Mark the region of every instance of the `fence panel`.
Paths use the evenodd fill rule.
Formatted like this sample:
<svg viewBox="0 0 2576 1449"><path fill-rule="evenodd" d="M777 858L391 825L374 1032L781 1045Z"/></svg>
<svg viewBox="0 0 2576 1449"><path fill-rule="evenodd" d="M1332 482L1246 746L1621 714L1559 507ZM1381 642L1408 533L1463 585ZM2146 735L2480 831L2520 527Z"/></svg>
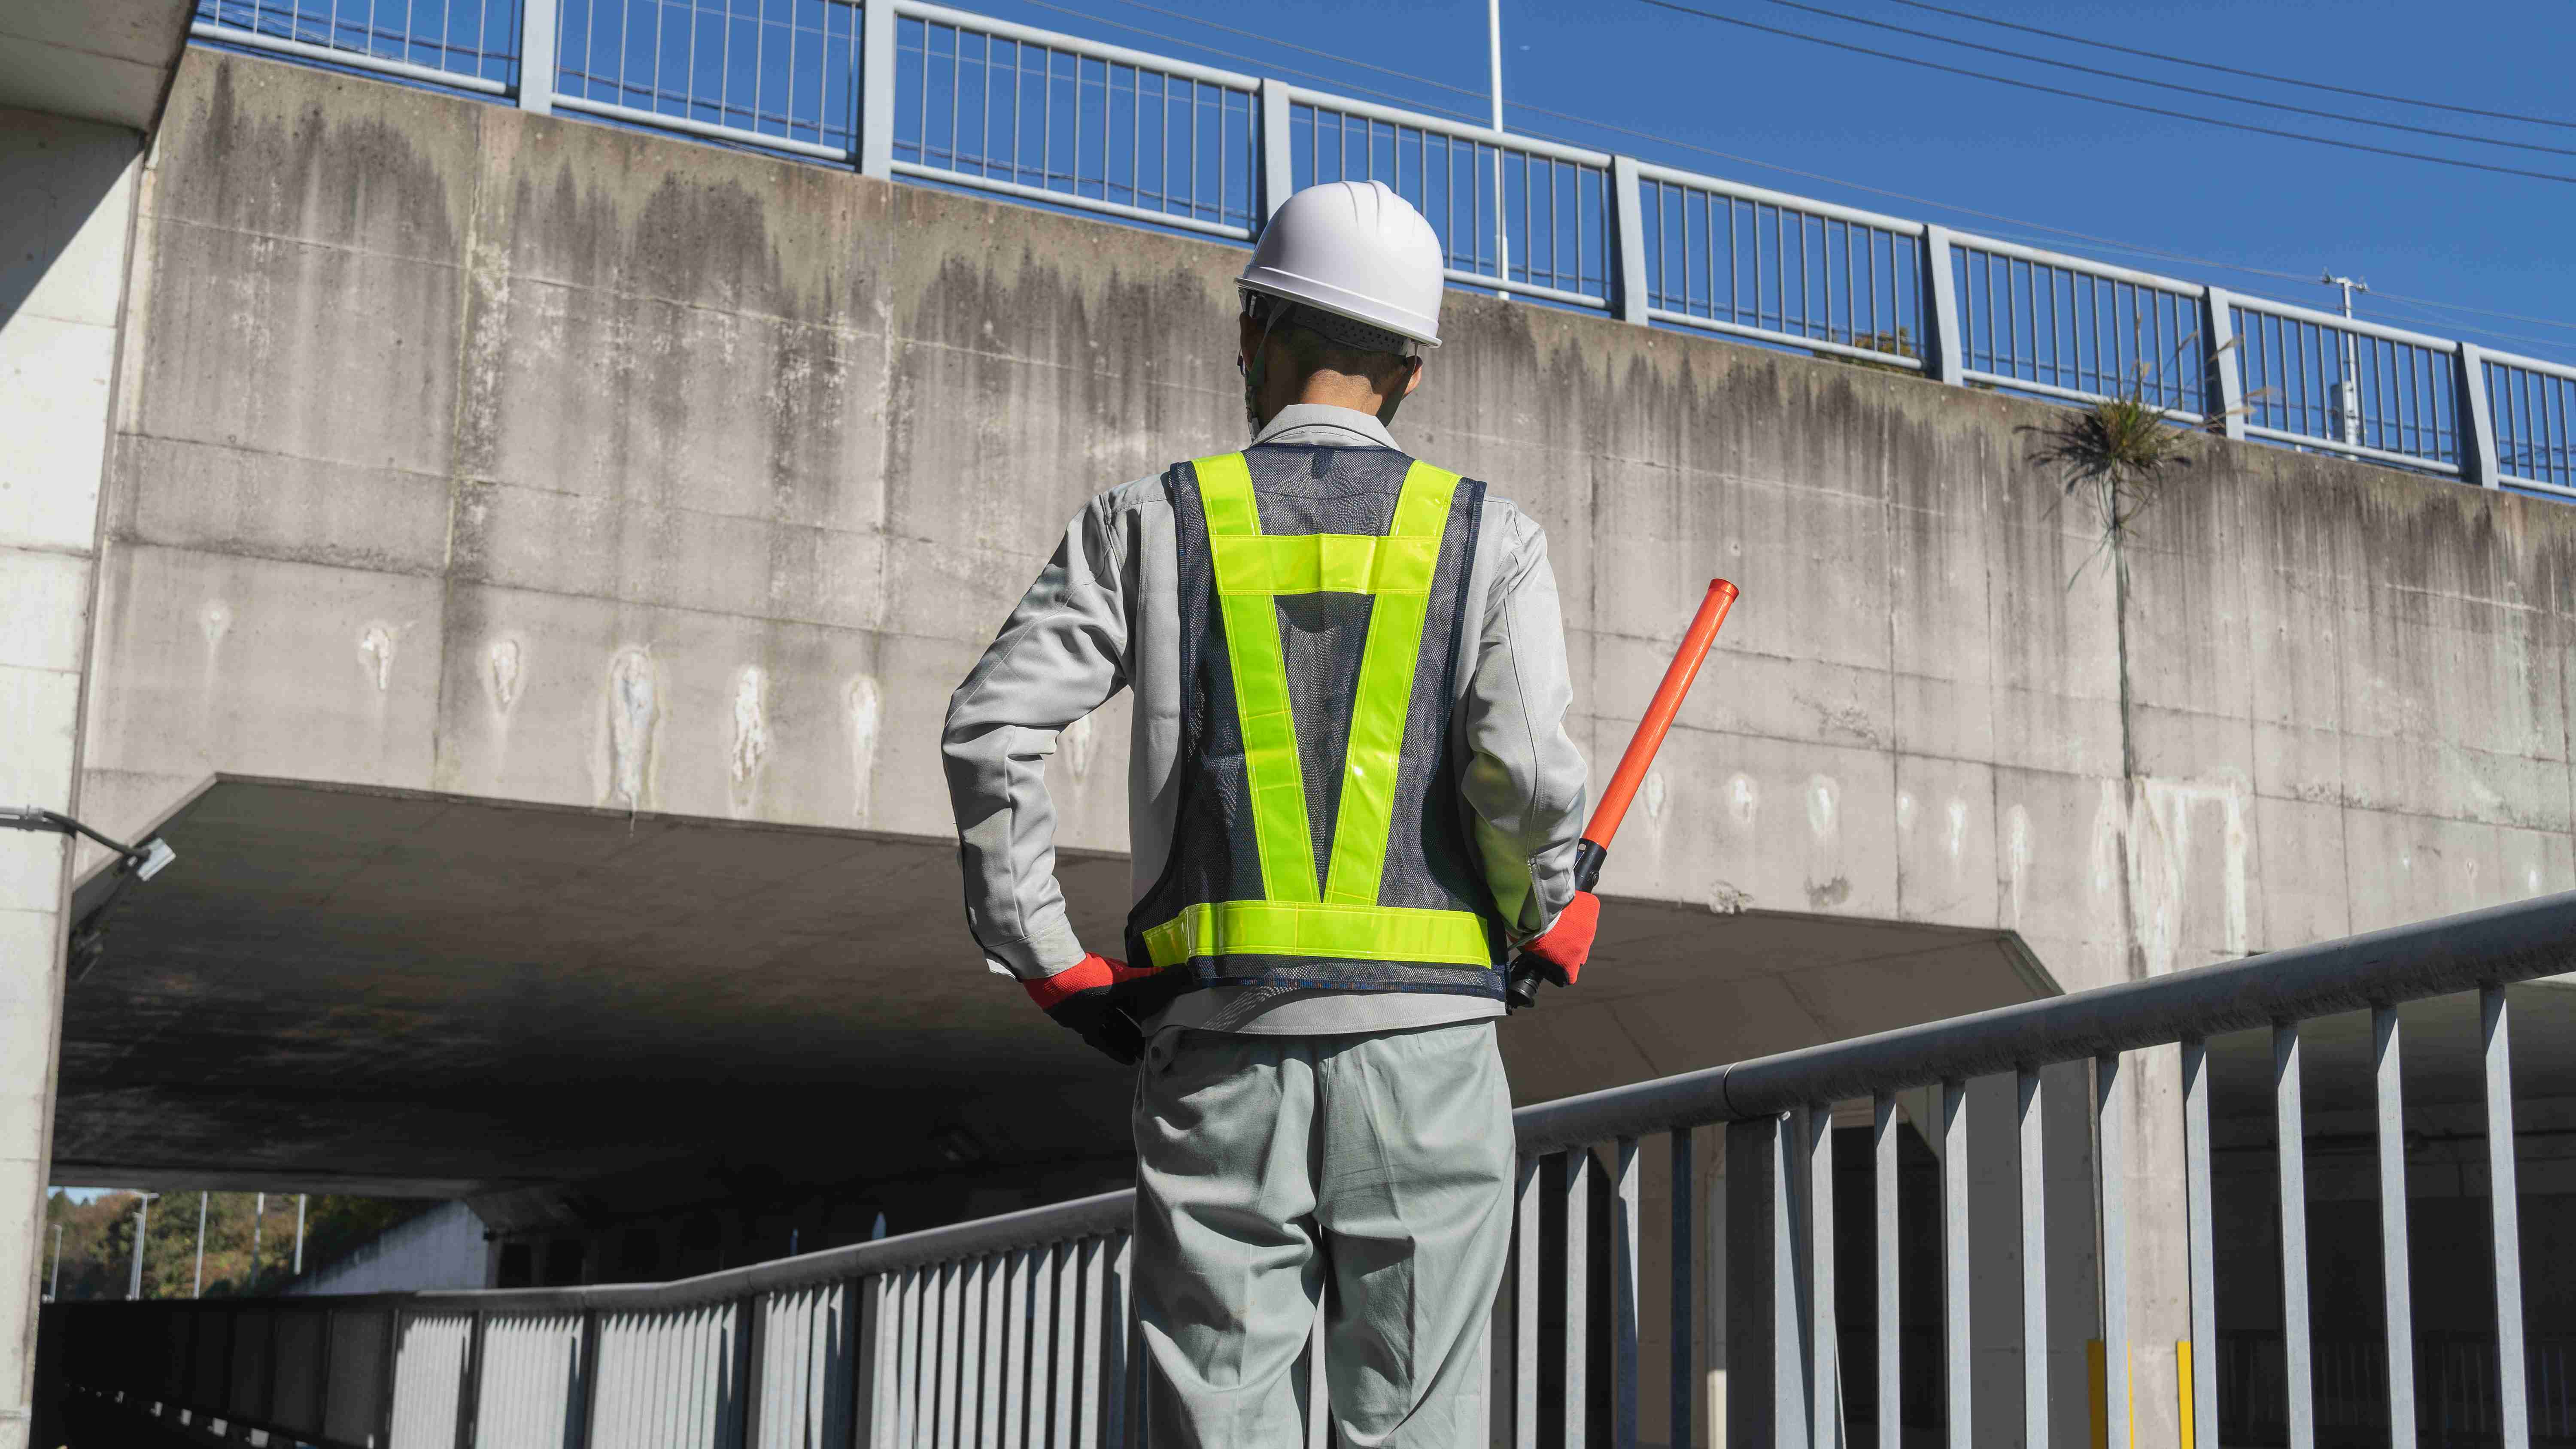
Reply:
<svg viewBox="0 0 2576 1449"><path fill-rule="evenodd" d="M1640 223L1644 247L1647 315L1659 320L1847 355L1911 370L1923 369L1926 328L1921 292L1921 225L1655 167L1640 167Z"/></svg>
<svg viewBox="0 0 2576 1449"><path fill-rule="evenodd" d="M2486 385L2496 437L2498 472L2513 486L2576 496L2576 368L2490 353L2486 355Z"/></svg>
<svg viewBox="0 0 2576 1449"><path fill-rule="evenodd" d="M1616 264L1611 157L1289 87L1290 151L1298 187L1345 180L1384 182L1423 213L1442 240L1450 280L1595 308L1608 307Z"/></svg>
<svg viewBox="0 0 2576 1449"><path fill-rule="evenodd" d="M378 1434L385 1417L388 1380L385 1358L392 1317L391 1312L338 1310L331 1313L323 1436L345 1444L365 1444Z"/></svg>
<svg viewBox="0 0 2576 1449"><path fill-rule="evenodd" d="M852 158L858 146L862 11L852 0L526 0L559 4L554 104L565 109L764 145L833 160Z"/></svg>
<svg viewBox="0 0 2576 1449"><path fill-rule="evenodd" d="M273 1401L266 1406L265 1421L303 1436L321 1433L324 1355L328 1329L327 1314L310 1311L278 1312L273 1321Z"/></svg>
<svg viewBox="0 0 2576 1449"><path fill-rule="evenodd" d="M397 1326L396 1363L389 1449L455 1449L463 1383L474 1326L473 1316L465 1313L436 1313L402 1317Z"/></svg>
<svg viewBox="0 0 2576 1449"><path fill-rule="evenodd" d="M813 1443L849 1443L860 1324L855 1306L861 1301L862 1284L843 1283L820 1285L766 1295L760 1302L759 1357L753 1391L757 1405L752 1449L805 1449Z"/></svg>
<svg viewBox="0 0 2576 1449"><path fill-rule="evenodd" d="M197 0L192 19L195 34L492 94L515 89L519 79L520 0ZM559 0L527 0L552 5Z"/></svg>
<svg viewBox="0 0 2576 1449"><path fill-rule="evenodd" d="M1251 237L1259 217L1257 82L1249 77L1088 43L932 5L897 4L892 161L902 173L1234 238Z"/></svg>
<svg viewBox="0 0 2576 1449"><path fill-rule="evenodd" d="M2459 472L2455 343L2309 309L2237 296L2233 307L2248 415L2247 436L2450 474Z"/></svg>
<svg viewBox="0 0 2576 1449"><path fill-rule="evenodd" d="M566 1449L580 1443L579 1424L584 1402L582 1375L584 1346L583 1317L575 1313L493 1317L485 1327L474 1434L475 1449Z"/></svg>
<svg viewBox="0 0 2576 1449"><path fill-rule="evenodd" d="M2201 318L2202 289L2190 284L1983 238L1954 234L1952 255L1966 379L2073 401L2135 396L2149 405L2197 420L2208 416L2208 346Z"/></svg>

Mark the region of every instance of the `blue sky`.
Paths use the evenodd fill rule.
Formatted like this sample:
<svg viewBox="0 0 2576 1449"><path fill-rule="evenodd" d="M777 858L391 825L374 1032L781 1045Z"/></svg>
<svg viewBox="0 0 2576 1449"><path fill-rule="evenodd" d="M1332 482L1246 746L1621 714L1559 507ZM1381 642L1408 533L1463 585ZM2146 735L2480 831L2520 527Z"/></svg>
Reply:
<svg viewBox="0 0 2576 1449"><path fill-rule="evenodd" d="M2334 293L2308 280L2330 267L2393 295L2361 299L2360 315L2549 359L2576 362L2576 184L2486 173L2307 144L2010 88L1713 22L1634 0L1504 1L1506 99L1653 134L1653 141L1515 107L1510 126L1749 182L2322 307ZM2369 91L2576 122L2576 3L2554 0L2434 7L2379 0L2248 5L2162 0L1955 0L1954 8L2129 46ZM1482 100L1196 23L1190 16L1481 93L1487 72L1482 0L1406 4L1341 0L1151 0L974 0L963 7L1037 26L1320 85L1291 68L1429 105L1483 112ZM2179 94L1897 35L1759 0L1691 0L1696 6L1772 26L2086 92L2343 139L2576 176L2576 155L2472 144ZM2119 55L1876 0L1815 0L1828 9L2113 70L2324 110L2576 151L2576 127L2526 124L2284 86ZM2059 228L2246 270L2109 247L2015 223ZM2485 316L2424 305L2429 301L2517 316Z"/></svg>

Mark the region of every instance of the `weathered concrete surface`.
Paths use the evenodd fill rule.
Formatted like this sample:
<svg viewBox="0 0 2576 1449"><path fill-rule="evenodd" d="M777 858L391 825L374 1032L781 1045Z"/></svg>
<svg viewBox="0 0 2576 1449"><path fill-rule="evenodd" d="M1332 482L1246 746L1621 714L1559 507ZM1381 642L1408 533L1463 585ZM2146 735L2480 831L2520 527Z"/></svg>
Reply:
<svg viewBox="0 0 2576 1449"><path fill-rule="evenodd" d="M1086 495L1241 433L1230 347L1234 250L246 59L198 52L185 63L144 191L84 789L104 825L137 829L223 774L937 842L950 833L933 747L944 699ZM2209 441L2140 527L2126 598L2028 435L2064 414L2041 404L1549 310L1457 297L1406 439L1521 501L1551 532L1594 755L1615 755L1705 577L1728 573L1747 595L1620 845L1609 883L1642 920L1696 922L1606 949L1594 983L1512 1028L1513 1072L1526 1097L1807 1040L1867 1006L1946 1015L1944 950L2027 952L2059 986L2088 986L2574 885L2567 713L2576 511L2323 458ZM1124 705L1069 733L1052 766L1068 844L1102 854L1123 848ZM2175 1221L2170 1064L2138 1071L2137 1223ZM945 885L903 885L883 898L925 919L925 959L870 963L980 989ZM1646 948L1733 972L1623 995L1620 969ZM2139 1339L2177 1338L2179 1273L2140 1273ZM441 865L459 916L474 911L471 846ZM2142 1425L2170 1412L2172 1383L2142 1364Z"/></svg>
<svg viewBox="0 0 2576 1449"><path fill-rule="evenodd" d="M83 678L89 660L104 453L140 148L135 132L33 112L0 110L0 405L0 657L0 803L77 811ZM60 1003L70 852L61 836L0 831L0 1300L0 1449L26 1444L28 1399ZM0 95L8 95L9 63L0 60ZM0 54L13 46L0 20Z"/></svg>

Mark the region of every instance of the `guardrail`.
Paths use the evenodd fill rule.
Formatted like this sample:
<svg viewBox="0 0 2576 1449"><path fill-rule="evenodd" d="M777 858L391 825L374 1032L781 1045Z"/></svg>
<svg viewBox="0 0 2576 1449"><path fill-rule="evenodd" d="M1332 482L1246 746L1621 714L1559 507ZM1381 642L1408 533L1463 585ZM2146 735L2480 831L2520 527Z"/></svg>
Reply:
<svg viewBox="0 0 2576 1449"><path fill-rule="evenodd" d="M1229 239L1247 240L1296 187L1338 179L1383 179L1420 207L1443 238L1452 281L1651 324L1693 328L2077 404L2136 393L2185 425L2515 489L2576 497L2576 369L2093 261L1412 112L909 0L402 0L398 17L386 0L197 0L196 36L602 118L699 136Z"/></svg>
<svg viewBox="0 0 2576 1449"><path fill-rule="evenodd" d="M2219 1442L2221 1360L2242 1377L2215 1322L2209 1037L2269 1027L2284 1311L2278 1372L2292 1443L2314 1443L2319 1353L2309 1320L2301 1054L2303 1022L2335 1012L2371 1012L2385 1343L2369 1400L2393 1427L2419 1418L2411 1305L2399 1005L2452 992L2479 994L2496 1337L2437 1375L2444 1423L2474 1397L2508 1446L2527 1445L2534 1412L2522 1318L2508 983L2576 968L2576 892L1521 1108L1513 1263L1494 1316L1495 1408L1515 1445L1582 1444L1596 1414L1620 1449L1639 1443L1641 1346L1651 1321L1668 1355L1667 1444L1692 1443L1703 1370L1723 1366L1728 1444L1832 1445L1845 1415L1899 1443L1908 1353L1937 1352L1946 1444L1972 1444L1977 1354L2050 1343L2051 1284L2080 1274L2105 1326L2105 1403L2130 1403L2130 1165L2142 1127L2183 1144L2185 1283L2153 1286L2188 1302L2192 1355L2185 1398L2196 1444ZM1128 1444L1141 1394L1128 1285L1131 1194L1123 1192L664 1284L333 1299L49 1305L43 1322L56 1389L228 1436L243 1427L333 1449L678 1449L683 1446L1065 1446ZM1870 1120L1873 1322L1848 1350L1837 1323L1834 1107L1866 1103ZM2090 1120L2099 1271L2050 1255L2046 1098L2076 1086ZM1938 1335L1908 1342L1899 1152L1907 1092L1937 1163ZM1971 1283L1984 1271L1970 1233L1971 1183L1996 1165L2016 1191L1985 1204L2019 1216L2020 1322L2005 1343L1970 1320ZM1641 1164L1657 1135L1669 1210L1665 1312L1649 1320L1641 1264ZM2141 1051L2180 1046L2179 1122L2134 1121ZM2033 1444L2044 1443L2054 1404L2046 1354L2023 1354L2017 1406ZM1724 1128L1722 1230L1697 1222L1699 1129ZM2012 1083L2012 1131L1969 1136L1968 1083L1996 1076ZM1702 1296L1703 1241L1724 1254L1723 1302ZM1726 1315L1722 1357L1696 1339L1703 1304ZM2327 1353L2329 1408L2350 1400ZM2128 1449L2129 1426L2113 1414L2106 1443Z"/></svg>

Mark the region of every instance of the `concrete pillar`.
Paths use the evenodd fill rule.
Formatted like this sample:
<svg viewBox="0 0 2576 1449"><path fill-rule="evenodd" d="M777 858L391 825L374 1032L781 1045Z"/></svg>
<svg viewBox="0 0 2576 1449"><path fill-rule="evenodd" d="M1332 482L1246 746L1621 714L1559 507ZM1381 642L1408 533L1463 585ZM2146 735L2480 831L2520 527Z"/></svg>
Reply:
<svg viewBox="0 0 2576 1449"><path fill-rule="evenodd" d="M0 277L0 472L0 741L0 801L77 813L76 783L99 529L100 498L141 144L136 132L31 113L0 114ZM61 836L0 831L0 1318L0 1449L26 1446L51 1119L72 851Z"/></svg>

